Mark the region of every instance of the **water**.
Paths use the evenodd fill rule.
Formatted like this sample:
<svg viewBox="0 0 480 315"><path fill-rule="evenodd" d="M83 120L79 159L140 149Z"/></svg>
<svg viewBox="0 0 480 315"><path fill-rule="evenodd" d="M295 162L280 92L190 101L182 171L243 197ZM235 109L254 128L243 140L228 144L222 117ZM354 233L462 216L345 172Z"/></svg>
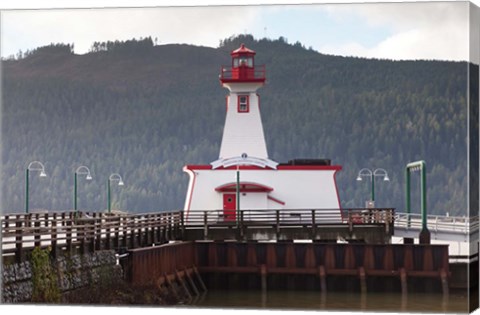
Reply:
<svg viewBox="0 0 480 315"><path fill-rule="evenodd" d="M450 293L445 299L441 293L412 293L402 298L401 293L367 293L363 295L356 292L329 292L324 295L317 291L270 291L263 296L261 291L254 290L248 291L221 290L217 291L209 291L206 295L194 302L192 306L210 308L254 309L291 310L343 311L388 312L421 312L444 313L448 312L459 313L468 313L468 298L466 293Z"/></svg>

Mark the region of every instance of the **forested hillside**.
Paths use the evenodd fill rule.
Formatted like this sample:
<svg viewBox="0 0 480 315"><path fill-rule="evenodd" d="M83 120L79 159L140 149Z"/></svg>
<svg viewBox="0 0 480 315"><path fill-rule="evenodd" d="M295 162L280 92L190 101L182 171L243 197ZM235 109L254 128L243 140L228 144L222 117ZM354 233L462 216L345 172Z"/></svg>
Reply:
<svg viewBox="0 0 480 315"><path fill-rule="evenodd" d="M282 163L294 158L327 158L344 167L337 177L342 207L362 207L370 195L370 181L356 182L356 175L361 168L384 168L389 172L390 183L377 178L376 187L377 205L404 210L404 167L409 162L423 159L427 162L428 208L431 213L465 214L467 205L467 62L373 60L325 55L303 47L300 43L288 44L285 39L271 40L256 40L247 35L224 40L217 49L184 45L154 45L150 38L125 42L93 43L91 53L75 55L72 46L60 44L43 47L21 55L17 60L3 60L2 117L2 212L22 212L24 207L25 168L33 159L45 163L48 178L39 178L34 172L30 177L30 209L68 210L73 208L73 182L75 168L83 164L92 170L93 181L78 177L78 204L80 209L100 211L106 208L106 181L111 172L120 172L126 184L122 188L112 184L113 208L137 212L182 209L189 177L181 170L185 164L206 164L218 158L225 115L225 89L221 88L218 78L220 66L230 63L230 52L242 43L257 52L256 63L267 65L267 84L260 90L262 117L270 158ZM419 205L417 176L413 176L413 205Z"/></svg>

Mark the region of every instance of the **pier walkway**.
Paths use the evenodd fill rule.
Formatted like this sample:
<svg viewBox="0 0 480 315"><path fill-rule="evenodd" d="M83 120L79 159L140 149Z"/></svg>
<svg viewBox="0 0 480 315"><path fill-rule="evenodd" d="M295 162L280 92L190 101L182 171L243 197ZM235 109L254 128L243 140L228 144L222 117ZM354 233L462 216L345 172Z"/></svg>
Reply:
<svg viewBox="0 0 480 315"><path fill-rule="evenodd" d="M83 252L104 249L130 249L162 244L173 240L196 241L201 240L220 241L229 240L252 241L272 241L304 240L330 242L340 240L351 243L362 242L369 244L387 244L392 236L401 237L417 238L421 228L421 219L419 214L396 213L390 208L366 209L252 210L240 210L236 218L225 217L222 211L191 211L187 214L182 211L139 214L118 214L77 212L54 212L4 215L0 217L2 238L1 245L3 257L14 256L16 261L22 261L27 253L36 246L52 248L53 254L58 250L77 251ZM479 222L478 217L453 217L429 215L427 222L432 240L473 243L478 241Z"/></svg>
<svg viewBox="0 0 480 315"><path fill-rule="evenodd" d="M427 227L431 234L431 239L456 242L478 242L479 238L479 216L473 216L469 217L463 216L427 215ZM421 214L395 213L395 236L405 238L417 238L422 228L422 223Z"/></svg>
<svg viewBox="0 0 480 315"><path fill-rule="evenodd" d="M383 244L388 243L393 231L394 209L341 209L310 209L308 210L239 210L235 219L225 217L222 211L191 211L187 214L182 211L139 214L120 214L76 212L54 212L5 215L1 217L2 241L2 257L15 256L15 261L22 261L27 253L35 247L51 247L54 255L60 250L85 252L103 249L131 249L162 244L172 240L196 241L201 240L214 240L218 241L229 240L252 241L283 240L300 240L335 241L339 239Z"/></svg>

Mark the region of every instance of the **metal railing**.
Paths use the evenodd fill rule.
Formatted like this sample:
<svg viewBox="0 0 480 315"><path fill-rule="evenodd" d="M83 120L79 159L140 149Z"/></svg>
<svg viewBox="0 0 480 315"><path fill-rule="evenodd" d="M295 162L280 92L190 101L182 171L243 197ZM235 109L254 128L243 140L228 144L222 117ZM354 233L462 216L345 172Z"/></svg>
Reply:
<svg viewBox="0 0 480 315"><path fill-rule="evenodd" d="M460 217L456 216L434 215L427 215L427 227L432 232L453 232L469 234L479 230L479 216L464 216ZM395 227L400 229L413 230L422 230L422 215L415 213L395 213Z"/></svg>

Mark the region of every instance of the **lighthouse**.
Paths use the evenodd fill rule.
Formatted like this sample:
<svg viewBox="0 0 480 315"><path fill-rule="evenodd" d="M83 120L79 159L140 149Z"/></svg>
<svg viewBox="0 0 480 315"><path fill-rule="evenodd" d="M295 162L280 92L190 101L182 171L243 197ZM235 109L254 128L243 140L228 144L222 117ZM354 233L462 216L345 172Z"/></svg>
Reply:
<svg viewBox="0 0 480 315"><path fill-rule="evenodd" d="M254 58L256 53L253 50L246 48L243 43L239 48L231 52L232 61L230 66L222 66L221 70L220 79L221 85L230 92L226 99L226 117L219 157L219 159L211 164L215 168L241 164L244 165L254 165L265 167L276 168L277 163L268 159L268 155L261 118L260 109L260 97L257 90L263 86L265 82L265 66L256 66Z"/></svg>
<svg viewBox="0 0 480 315"><path fill-rule="evenodd" d="M338 215L334 220L341 221L340 202L335 177L341 166L332 164L328 159L293 159L285 163L279 163L271 159L268 154L261 117L259 89L264 86L266 78L265 65L256 65L255 60L256 52L243 45L231 52L231 64L221 67L219 78L221 86L227 90L225 121L218 159L207 165L186 165L183 170L188 174L190 179L185 201L184 211L188 222L190 210L223 210L222 218L226 220L235 220L238 210L299 209L327 209L330 213L338 209Z"/></svg>
<svg viewBox="0 0 480 315"><path fill-rule="evenodd" d="M231 158L245 156L245 155L262 159L268 159L266 144L261 119L259 104L259 96L256 91L265 84L265 66L256 67L254 59L255 52L247 48L242 44L240 48L231 52L232 62L230 67L222 67L220 81L223 87L228 89L226 118L220 152L219 161Z"/></svg>

